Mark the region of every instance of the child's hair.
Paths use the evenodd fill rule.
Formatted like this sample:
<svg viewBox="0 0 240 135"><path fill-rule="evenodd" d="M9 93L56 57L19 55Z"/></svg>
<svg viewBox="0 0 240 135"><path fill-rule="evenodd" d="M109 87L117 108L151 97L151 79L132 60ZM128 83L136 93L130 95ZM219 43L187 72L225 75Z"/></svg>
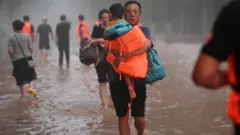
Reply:
<svg viewBox="0 0 240 135"><path fill-rule="evenodd" d="M109 12L110 12L112 17L114 18L121 19L123 18L124 12L123 13L124 9L124 8L121 3L116 3L110 6L112 7L109 8Z"/></svg>

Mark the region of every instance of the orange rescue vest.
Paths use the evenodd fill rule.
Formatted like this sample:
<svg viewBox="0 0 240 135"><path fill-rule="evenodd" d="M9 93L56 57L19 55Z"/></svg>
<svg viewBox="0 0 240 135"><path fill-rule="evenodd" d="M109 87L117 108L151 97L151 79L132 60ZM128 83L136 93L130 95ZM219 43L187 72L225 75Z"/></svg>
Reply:
<svg viewBox="0 0 240 135"><path fill-rule="evenodd" d="M230 84L232 88L231 92L230 92L228 104L227 113L230 119L236 124L240 124L240 69L240 55L239 51L237 51L229 55L228 62L228 79ZM236 70L237 69L239 70Z"/></svg>
<svg viewBox="0 0 240 135"><path fill-rule="evenodd" d="M85 21L80 21L78 25L77 26L77 37L79 40L83 38L89 38L89 30L88 23ZM81 24L83 27L83 35L81 38L80 31L81 33L80 27Z"/></svg>
<svg viewBox="0 0 240 135"><path fill-rule="evenodd" d="M24 26L22 30L22 32L24 32L28 34L30 36L32 36L32 26L31 22L25 22Z"/></svg>
<svg viewBox="0 0 240 135"><path fill-rule="evenodd" d="M112 66L117 73L123 73L131 76L135 78L145 78L148 70L148 65L147 54L146 52L129 58L123 61L119 64L119 67L115 67L114 64L115 57L111 52L112 49L120 52L120 56L123 56L123 53L131 53L143 47L145 47L144 46L146 42L146 38L144 34L138 26L135 26L133 29L124 35L114 40L106 40L104 41L105 45L109 48L109 53L106 58L107 60Z"/></svg>

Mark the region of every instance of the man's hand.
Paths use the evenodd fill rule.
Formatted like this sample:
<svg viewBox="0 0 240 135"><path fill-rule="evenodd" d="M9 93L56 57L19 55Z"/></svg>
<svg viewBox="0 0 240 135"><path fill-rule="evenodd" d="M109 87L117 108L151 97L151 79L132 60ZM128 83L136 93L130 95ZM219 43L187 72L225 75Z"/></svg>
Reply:
<svg viewBox="0 0 240 135"><path fill-rule="evenodd" d="M125 59L126 57L126 59L131 57L133 55L130 53L126 53L122 52L124 53L122 54Z"/></svg>
<svg viewBox="0 0 240 135"><path fill-rule="evenodd" d="M121 62L125 60L125 58L120 56L121 57L116 57L115 61L114 62L114 66L116 66L118 68Z"/></svg>

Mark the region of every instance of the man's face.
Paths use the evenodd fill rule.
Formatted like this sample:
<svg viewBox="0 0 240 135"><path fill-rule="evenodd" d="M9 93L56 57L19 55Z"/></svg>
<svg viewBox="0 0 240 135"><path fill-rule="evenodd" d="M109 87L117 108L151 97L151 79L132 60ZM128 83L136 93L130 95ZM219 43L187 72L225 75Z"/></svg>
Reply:
<svg viewBox="0 0 240 135"><path fill-rule="evenodd" d="M139 6L136 4L130 4L126 7L125 14L125 20L129 23L134 26L139 24L140 22L140 18L141 14Z"/></svg>

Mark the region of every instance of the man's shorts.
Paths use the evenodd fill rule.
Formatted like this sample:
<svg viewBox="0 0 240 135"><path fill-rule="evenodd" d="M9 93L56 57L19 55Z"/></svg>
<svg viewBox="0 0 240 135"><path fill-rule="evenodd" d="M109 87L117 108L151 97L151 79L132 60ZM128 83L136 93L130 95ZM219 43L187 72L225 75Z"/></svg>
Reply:
<svg viewBox="0 0 240 135"><path fill-rule="evenodd" d="M234 124L235 134L233 135L240 135L240 125L236 124L235 126Z"/></svg>
<svg viewBox="0 0 240 135"><path fill-rule="evenodd" d="M130 101L130 97L128 88L125 82L125 80L121 80L113 83L110 83L110 90L112 98L115 108L116 113L118 117L124 117L127 115L128 111L128 105ZM145 115L145 104L147 96L146 93L146 87L145 80L143 79L135 79L134 83L134 87L137 97L137 98L133 100L132 105L131 112L131 116L136 117L144 117Z"/></svg>
<svg viewBox="0 0 240 135"><path fill-rule="evenodd" d="M39 44L39 49L42 50L42 49L49 50L50 49L50 45L45 43L46 44Z"/></svg>

